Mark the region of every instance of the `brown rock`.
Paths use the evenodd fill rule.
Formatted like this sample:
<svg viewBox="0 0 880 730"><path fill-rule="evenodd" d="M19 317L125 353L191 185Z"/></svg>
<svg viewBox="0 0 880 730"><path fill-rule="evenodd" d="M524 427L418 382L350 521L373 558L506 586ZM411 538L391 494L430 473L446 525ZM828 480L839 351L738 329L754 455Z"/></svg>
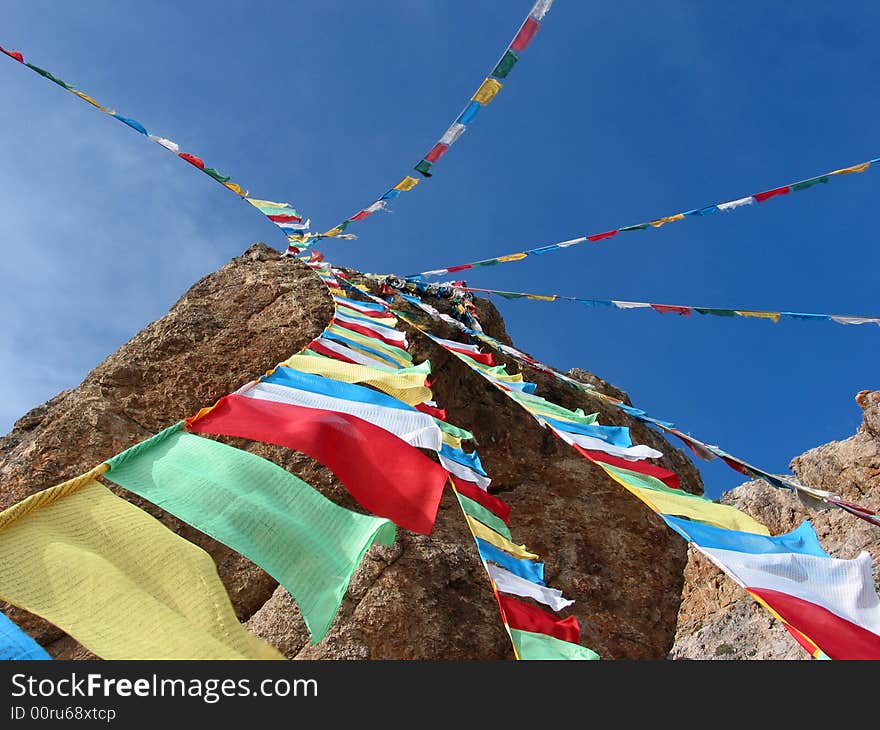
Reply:
<svg viewBox="0 0 880 730"><path fill-rule="evenodd" d="M331 300L319 279L298 261L280 259L276 251L258 244L191 288L164 317L149 325L89 374L83 383L26 414L0 443L0 506L7 507L30 494L78 474L218 399L303 347L321 331L332 314ZM474 432L482 461L493 480L492 490L512 505L511 528L516 539L544 557L548 582L576 601L572 611L582 623L582 642L607 658L662 658L672 647L686 557L684 542L665 527L660 519L598 469L542 428L526 412L443 350L411 329L408 334L416 361L432 360L435 398L453 423ZM244 558L141 499L115 487L117 493L158 517L170 528L209 551L241 620L291 658L512 658L511 648L475 547L451 492L444 496L434 533L425 537L401 531L393 547L373 546L359 569L329 634L313 646L294 602L269 576ZM538 392L564 406L600 412L602 423L631 426L634 441L653 445L667 454L662 463L679 471L686 489L699 494L702 488L698 473L686 458L654 432L600 401L534 371L526 377L538 383ZM307 457L282 448L235 439L223 439L282 465L344 507L360 509L331 473ZM83 658L89 653L53 625L8 606L5 611L58 657ZM488 301L477 301L485 330L509 343L501 317ZM572 371L571 375L624 395L585 371ZM454 337L454 332L434 329L441 336Z"/></svg>

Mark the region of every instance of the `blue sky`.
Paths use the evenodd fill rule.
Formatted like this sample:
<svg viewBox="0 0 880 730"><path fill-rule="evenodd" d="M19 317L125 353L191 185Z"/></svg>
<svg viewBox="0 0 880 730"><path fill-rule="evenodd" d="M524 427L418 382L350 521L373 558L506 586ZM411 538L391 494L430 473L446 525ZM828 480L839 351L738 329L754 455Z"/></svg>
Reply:
<svg viewBox="0 0 880 730"><path fill-rule="evenodd" d="M425 182L355 230L361 238L322 247L333 262L369 271L406 274L520 250L728 200L880 156L871 132L880 113L876 84L880 6L863 2L739 3L558 0L502 91ZM291 201L322 230L368 204L404 175L443 133L508 43L532 2L428 0L293 2L176 2L5 0L1 44L204 159L262 198ZM0 433L35 404L79 383L91 368L174 303L186 288L258 239L284 247L278 230L211 180L117 122L3 56L0 116L0 303L7 316L0 348ZM583 367L622 387L646 411L765 469L784 473L791 458L814 446L851 435L861 421L854 394L878 386L878 327L804 322L770 322L584 309L576 304L497 300L517 345L558 368ZM874 225L879 169L747 209L685 222L474 273L466 279L474 286L617 299L723 307L876 315L880 257ZM720 465L701 465L710 497L741 482L740 476Z"/></svg>

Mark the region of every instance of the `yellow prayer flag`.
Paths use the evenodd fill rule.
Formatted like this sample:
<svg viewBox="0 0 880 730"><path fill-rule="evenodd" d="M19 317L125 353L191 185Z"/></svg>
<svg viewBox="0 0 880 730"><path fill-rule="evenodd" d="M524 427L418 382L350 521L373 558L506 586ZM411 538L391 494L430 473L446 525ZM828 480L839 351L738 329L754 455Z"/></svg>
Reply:
<svg viewBox="0 0 880 730"><path fill-rule="evenodd" d="M502 84L496 80L487 77L472 97L472 101L475 101L483 105L487 105L502 88Z"/></svg>
<svg viewBox="0 0 880 730"><path fill-rule="evenodd" d="M230 182L224 182L223 185L237 194L243 197L247 196L248 191L243 189L239 184Z"/></svg>
<svg viewBox="0 0 880 730"><path fill-rule="evenodd" d="M444 431L442 434L442 439L443 443L448 445L454 448L460 449L462 444L462 439L449 434Z"/></svg>
<svg viewBox="0 0 880 730"><path fill-rule="evenodd" d="M780 312L765 312L741 310L735 310L738 315L745 317L765 318L771 320L775 323L778 323L780 319Z"/></svg>
<svg viewBox="0 0 880 730"><path fill-rule="evenodd" d="M399 190L405 192L410 190L418 184L419 180L409 176L407 176L397 184L393 189Z"/></svg>
<svg viewBox="0 0 880 730"><path fill-rule="evenodd" d="M866 171L870 166L870 161L863 163L846 168L840 169L829 173L829 175L835 175L855 173L860 173Z"/></svg>
<svg viewBox="0 0 880 730"><path fill-rule="evenodd" d="M465 514L466 519L474 536L484 540L516 557L527 559L536 559L540 556L527 551L524 545L517 545L469 515Z"/></svg>
<svg viewBox="0 0 880 730"><path fill-rule="evenodd" d="M335 380L348 383L360 383L372 386L395 398L413 406L434 399L431 390L423 385L426 377L424 372L403 369L395 372L385 371L363 365L346 363L329 358L321 358L297 354L278 364L303 372L322 376Z"/></svg>
<svg viewBox="0 0 880 730"><path fill-rule="evenodd" d="M343 232L343 228L335 227L321 234L326 237L334 237Z"/></svg>
<svg viewBox="0 0 880 730"><path fill-rule="evenodd" d="M669 222L674 222L679 220L683 220L685 217L683 213L679 213L679 214L668 216L652 221L650 221L650 225L654 227L659 227Z"/></svg>
<svg viewBox="0 0 880 730"><path fill-rule="evenodd" d="M291 208L290 204L285 202L275 202L267 200L256 199L247 197L246 200L253 205L259 207L259 206L268 207L287 208Z"/></svg>
<svg viewBox="0 0 880 730"><path fill-rule="evenodd" d="M657 513L682 516L722 528L764 535L769 535L768 528L734 507L717 503L683 492L679 495L657 490L631 486L609 470L605 470L607 474L644 502L649 507Z"/></svg>
<svg viewBox="0 0 880 730"><path fill-rule="evenodd" d="M228 596L209 554L178 536L148 514L119 497L93 479L103 467L29 497L0 514L0 598L52 622L103 659L283 659L282 655L267 643L247 632L237 619Z"/></svg>
<svg viewBox="0 0 880 730"><path fill-rule="evenodd" d="M702 497L678 490L672 490L654 477L636 472L628 474L627 470L597 462L608 475L644 502L653 510L661 514L669 514L687 517L723 528L767 535L770 533L767 528L736 508L712 502Z"/></svg>
<svg viewBox="0 0 880 730"><path fill-rule="evenodd" d="M490 372L489 375L494 378L503 382L521 383L525 381L523 381L523 377L521 373L509 374L503 374L497 375Z"/></svg>
<svg viewBox="0 0 880 730"><path fill-rule="evenodd" d="M98 102L88 95L80 91L76 90L69 90L74 94L104 112L109 114L109 110L102 105Z"/></svg>
<svg viewBox="0 0 880 730"><path fill-rule="evenodd" d="M529 294L525 297L532 300L549 301L554 301L557 299L557 295L545 295Z"/></svg>
<svg viewBox="0 0 880 730"><path fill-rule="evenodd" d="M495 260L499 262L508 262L521 260L527 257L527 254L523 252L506 255L499 257Z"/></svg>

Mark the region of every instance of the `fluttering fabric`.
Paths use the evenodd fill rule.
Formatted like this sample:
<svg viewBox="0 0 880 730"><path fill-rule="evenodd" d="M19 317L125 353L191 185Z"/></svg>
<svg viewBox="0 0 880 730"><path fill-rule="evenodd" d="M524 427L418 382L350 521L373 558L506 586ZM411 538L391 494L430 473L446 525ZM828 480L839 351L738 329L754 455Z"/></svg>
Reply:
<svg viewBox="0 0 880 730"><path fill-rule="evenodd" d="M489 564L487 568L493 580L496 584L500 592L531 598L550 607L556 612L574 603L573 600L564 599L561 591L537 584L527 580L498 566Z"/></svg>
<svg viewBox="0 0 880 730"><path fill-rule="evenodd" d="M462 479L457 477L452 477L455 488L459 493L478 503L491 512L507 525L509 524L510 507L504 502L480 487L474 483Z"/></svg>
<svg viewBox="0 0 880 730"><path fill-rule="evenodd" d="M478 502L464 495L459 493L457 497L463 511L468 515L479 521L483 524L509 540L513 538L507 524L491 511Z"/></svg>
<svg viewBox="0 0 880 730"><path fill-rule="evenodd" d="M306 454L331 469L360 505L375 515L388 518L396 524L414 532L427 534L432 531L443 490L449 477L445 469L385 429L351 415L244 397L232 394L223 398L204 414L187 421L187 430L194 433L236 436L287 447Z"/></svg>
<svg viewBox="0 0 880 730"><path fill-rule="evenodd" d="M0 515L0 597L55 624L96 655L105 659L283 659L275 649L246 631L238 621L212 560L203 550L175 534L151 516L116 495L94 480L105 468L98 468L73 480L33 495Z"/></svg>
<svg viewBox="0 0 880 730"><path fill-rule="evenodd" d="M27 634L5 615L0 612L0 661L7 660L47 660L51 659L47 652L31 637Z"/></svg>
<svg viewBox="0 0 880 730"><path fill-rule="evenodd" d="M657 512L664 515L675 515L687 517L724 528L762 535L769 535L768 528L736 508L727 505L716 503L702 497L685 492L679 489L671 489L652 476L598 462L606 473Z"/></svg>
<svg viewBox="0 0 880 730"><path fill-rule="evenodd" d="M110 459L106 478L150 501L236 551L260 566L291 593L300 609L314 644L324 636L335 616L353 574L372 543L393 544L396 528L388 519L359 514L336 505L300 479L275 464L254 455L184 431L180 423Z"/></svg>
<svg viewBox="0 0 880 730"><path fill-rule="evenodd" d="M768 606L789 626L808 638L831 659L880 659L880 602L874 588L870 555L863 550L853 561L793 553L748 553L716 548L700 548L710 558L752 595Z"/></svg>
<svg viewBox="0 0 880 730"><path fill-rule="evenodd" d="M475 541L480 555L484 561L490 561L506 569L510 572L524 579L544 586L544 563L533 560L517 558L507 552L484 540L477 537Z"/></svg>
<svg viewBox="0 0 880 730"><path fill-rule="evenodd" d="M410 411L333 397L273 383L258 383L252 387L238 392L242 397L259 399L326 411L345 413L360 418L384 429L413 446L439 451L442 444L441 433L433 418L414 409Z"/></svg>
<svg viewBox="0 0 880 730"><path fill-rule="evenodd" d="M521 660L599 660L599 655L591 649L569 641L563 641L547 634L510 628L511 637Z"/></svg>
<svg viewBox="0 0 880 730"><path fill-rule="evenodd" d="M506 595L499 595L499 602L508 624L512 629L516 629L549 635L561 640L577 644L579 639L580 629L578 621L573 615L564 619L560 619L546 611Z"/></svg>
<svg viewBox="0 0 880 730"><path fill-rule="evenodd" d="M760 203L782 195L808 189L819 183L826 183L836 176L867 171L873 163L880 162L880 157L849 167L840 169L805 180L733 200L658 218L638 224L625 226L604 232L581 236L561 242L467 263L434 268L404 277L415 280L425 277L434 277L478 267L492 266L497 264L523 260L530 256L550 253L588 242L596 242L609 239L621 232L655 229L659 228L665 224L693 217L704 217L715 213L736 210L754 203ZM546 294L531 298L546 298Z"/></svg>

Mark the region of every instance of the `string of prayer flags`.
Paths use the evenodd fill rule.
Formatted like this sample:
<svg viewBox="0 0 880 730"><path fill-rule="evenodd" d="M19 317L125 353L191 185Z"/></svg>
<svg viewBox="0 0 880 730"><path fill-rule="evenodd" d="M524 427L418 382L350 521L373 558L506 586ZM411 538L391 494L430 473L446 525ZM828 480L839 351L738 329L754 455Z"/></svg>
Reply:
<svg viewBox="0 0 880 730"><path fill-rule="evenodd" d="M689 316L694 312L705 315L767 319L777 324L781 319L789 319L809 321L831 321L846 325L873 324L880 326L880 316L863 316L808 313L781 311L767 311L740 309L711 308L692 305L666 304L633 301L592 299L554 294L549 295L461 286L467 292L493 294L509 300L524 299L539 301L565 301L576 302L588 307L615 308L619 310L648 309L663 314L674 314L682 316Z"/></svg>
<svg viewBox="0 0 880 730"><path fill-rule="evenodd" d="M288 203L276 203L248 197L250 192L234 181L230 177L207 165L201 157L181 150L180 146L172 140L150 133L144 125L135 119L123 116L45 70L25 61L23 55L18 51L4 49L0 45L1 52L49 80L152 141L199 170L255 207L284 233L288 243L288 248L285 254L290 255L310 246L309 221L302 222L302 216Z"/></svg>
<svg viewBox="0 0 880 730"><path fill-rule="evenodd" d="M775 617L779 618L800 644L815 657L849 659L880 658L880 602L873 585L870 554L864 552L854 561L833 560L823 553L812 530L771 539L768 528L737 509L684 491L661 480L660 467L643 468L643 461L634 459L624 467L618 457L612 457L616 463L606 463L607 453L578 448L579 452L601 467L606 473L663 518L669 526L699 548ZM508 629L528 630L542 624L544 633L557 636L566 631L552 616L537 613L541 609L522 605L507 596L498 596ZM501 535L476 530L473 519L466 516L476 537L521 559L529 556L517 553L525 548L511 544ZM550 425L556 435L572 444L572 433L583 427L569 423L566 430ZM561 597L530 589L529 596L541 595L548 602ZM493 570L505 585L513 586L511 577ZM627 406L626 411L637 417L645 412ZM470 367L485 376L483 368L471 360ZM519 405L531 412L531 402L519 400ZM465 362L466 356L448 349ZM537 418L542 425L549 426L546 420ZM475 332L461 324L462 331ZM419 299L405 294L410 302ZM586 387L587 393L601 394ZM487 334L480 339L491 341Z"/></svg>
<svg viewBox="0 0 880 730"><path fill-rule="evenodd" d="M419 280L425 277L435 277L470 269L523 260L530 256L537 256L558 251L589 242L595 243L615 237L619 233L640 230L657 229L668 223L678 222L693 217L705 217L717 213L730 211L766 201L779 196L808 189L822 183L827 183L836 176L866 172L873 163L880 162L880 158L875 158L865 162L836 170L794 183L733 200L658 218L646 222L583 236L556 243L462 264L424 271L404 277L409 280Z"/></svg>
<svg viewBox="0 0 880 730"><path fill-rule="evenodd" d="M374 541L390 546L395 541L395 527L389 520L353 512L338 506L288 471L258 456L184 431L181 422L110 459L107 479L148 500L250 559L283 585L295 599L315 644L325 635L336 614L355 570Z"/></svg>
<svg viewBox="0 0 880 730"><path fill-rule="evenodd" d="M4 614L0 613L0 661L9 660L47 660L51 659L47 652L32 638L21 629Z"/></svg>
<svg viewBox="0 0 880 730"><path fill-rule="evenodd" d="M484 332L473 329L439 311L416 296L399 292L401 297L434 318L440 319L467 335L517 360L520 364L537 370L620 409L636 419L653 426L682 440L696 456L705 460L720 458L731 468L753 479L762 479L773 486L795 492L834 506L872 524L880 526L880 516L874 510L842 499L836 494L804 485L789 477L781 477L754 466L714 446L703 442L675 428L673 423L651 417L645 411L626 404L618 399L600 392L592 385L579 381L488 335ZM605 461L610 456L606 452ZM583 448L573 444L576 449Z"/></svg>
<svg viewBox="0 0 880 730"><path fill-rule="evenodd" d="M476 451L468 453L461 448L461 439L472 439L473 435L444 422L445 412L434 401L413 404L417 412L430 413L441 430L442 443L437 455L441 465L445 468L497 599L504 593L528 598L558 611L571 603L559 591L545 585L543 563L535 562L538 556L513 541L510 526L510 507L487 491L490 480ZM510 628L502 610L502 618L518 659L597 659L599 655L577 644L535 631ZM287 368L275 368L266 379L271 379L280 370L289 385L303 385L322 392L348 397L355 401L378 402L389 408L404 411L411 407L401 402L395 406L385 394L349 390L352 386L342 383L331 385L307 381L301 384L302 373L291 373ZM340 284L344 289L362 294L374 300L374 305L341 296L333 297L338 311L342 306L370 317L389 311L386 303L352 286L343 280ZM307 262L320 276L326 269L317 263ZM578 626L575 618L564 619L563 626ZM504 377L498 370L479 362L481 367L489 367L496 376ZM472 355L477 355L473 348L464 347ZM576 628L574 642L580 633ZM321 278L330 286L325 275ZM377 316L377 321L388 321Z"/></svg>
<svg viewBox="0 0 880 730"><path fill-rule="evenodd" d="M147 513L115 495L94 479L107 468L103 465L85 474L31 496L0 513L0 598L54 623L101 659L283 659L276 650L241 626L210 556L200 548L178 536ZM186 478L177 485L185 489Z"/></svg>
<svg viewBox="0 0 880 730"><path fill-rule="evenodd" d="M552 5L553 0L537 0L489 75L481 83L457 118L414 167L413 171L425 179L433 176L433 167L459 139L476 117L480 110L489 104L503 87L509 74L538 31L545 16ZM363 208L333 228L320 234L309 234L305 240L316 241L323 238L355 238L353 234L344 233L351 223L363 220L377 212L387 210L388 203L416 187L420 179L408 174L398 183L369 205Z"/></svg>

